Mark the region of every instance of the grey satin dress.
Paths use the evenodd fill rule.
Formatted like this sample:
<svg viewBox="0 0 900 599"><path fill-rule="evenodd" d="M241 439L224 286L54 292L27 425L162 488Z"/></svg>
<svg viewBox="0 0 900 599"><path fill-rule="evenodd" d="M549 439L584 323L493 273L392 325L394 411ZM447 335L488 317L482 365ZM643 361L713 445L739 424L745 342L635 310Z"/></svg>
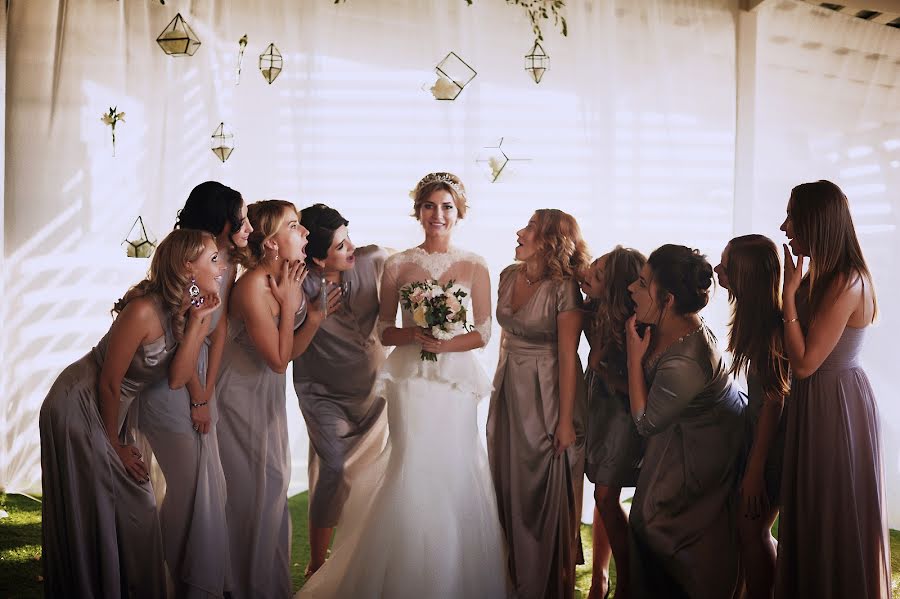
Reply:
<svg viewBox="0 0 900 599"><path fill-rule="evenodd" d="M786 407L790 399L786 396L783 412L767 455L766 462L764 466L764 479L769 505L774 507L780 505L780 492L786 423ZM746 411L748 428L747 443L747 451L748 457L754 441L761 411L766 400L764 391L758 376L751 372L747 377L748 395L747 407Z"/></svg>
<svg viewBox="0 0 900 599"><path fill-rule="evenodd" d="M791 398L786 403L786 427L775 595L779 599L810 597L821 599L855 598L866 599L887 599L891 597L891 576L878 409L872 388L859 359L866 329L847 327L829 356L809 378L792 380ZM808 320L802 286L798 296L798 316L806 334Z"/></svg>
<svg viewBox="0 0 900 599"><path fill-rule="evenodd" d="M354 268L341 274L344 281L350 283L349 294L343 298L340 308L324 320L307 350L295 360L293 370L294 386L310 439L309 464L309 518L313 527L328 528L336 526L350 490L351 476L346 470L348 459L360 460L357 450L367 454L366 447L372 447L374 457L384 444L386 432L386 418L382 418L385 401L372 393L376 375L386 356L375 327L379 311L379 285L387 253L376 245L356 249ZM304 282L304 290L308 298L318 298L321 285L319 277L309 275Z"/></svg>
<svg viewBox="0 0 900 599"><path fill-rule="evenodd" d="M194 431L190 410L191 399L186 386L172 391L166 379L149 386L140 394L140 431L147 438L164 477L164 485L154 484L159 502L159 512L167 565L175 596L179 598L221 598L229 588L230 574L226 520L226 486L220 458L216 430L218 411L215 390L210 398L212 424L207 435ZM227 295L234 272L233 266L223 273L219 292L223 304L212 315L210 331L214 330L227 304ZM210 341L209 336L201 346L198 358L198 374L202 386L206 383Z"/></svg>
<svg viewBox="0 0 900 599"><path fill-rule="evenodd" d="M644 439L638 432L631 416L628 392L613 387L605 373L588 368L585 373L587 396L585 452L585 474L592 483L611 488L633 487L636 483L644 450ZM611 368L622 370L616 366L624 363L624 359L608 358L602 365L606 371ZM627 373L620 373L617 377L627 384Z"/></svg>
<svg viewBox="0 0 900 599"><path fill-rule="evenodd" d="M497 319L502 329L501 347L487 423L487 441L490 466L497 497L499 514L509 549L509 570L516 597L525 598L573 598L575 565L579 554L578 530L583 489L585 387L579 363L573 414L577 440L560 457L555 455L553 443L558 420L559 390L557 315L561 312L581 309L581 295L575 280L543 279L532 297L515 313L509 306L517 270L524 266L516 264L506 268L500 275L498 294Z"/></svg>
<svg viewBox="0 0 900 599"><path fill-rule="evenodd" d="M291 474L286 405L286 375L271 370L252 342L243 322L230 318L228 337L216 386L219 417L217 428L220 455L227 486L227 521L232 578L232 596L236 599L282 599L291 596L291 521L286 498ZM294 330L302 324L306 315L306 302L295 316Z"/></svg>
<svg viewBox="0 0 900 599"><path fill-rule="evenodd" d="M123 597L155 599L165 597L166 587L163 546L152 485L137 483L129 476L108 439L99 409L98 380L107 354L109 338L108 332L92 351L65 369L55 381L41 407L39 419L43 492L42 531L45 597L108 598ZM177 349L169 316L165 314L156 295L150 295L165 331L162 337L138 348L121 382L118 422L121 442L133 443L134 399L146 385L168 378L168 366Z"/></svg>
<svg viewBox="0 0 900 599"><path fill-rule="evenodd" d="M636 423L638 431L648 439L630 514L632 537L632 580L636 597L652 599L689 597L693 599L729 599L738 584L739 549L735 525L736 493L746 445L746 427L743 396L733 384L712 335L705 326L671 346L654 362L644 366L649 393L645 413Z"/></svg>

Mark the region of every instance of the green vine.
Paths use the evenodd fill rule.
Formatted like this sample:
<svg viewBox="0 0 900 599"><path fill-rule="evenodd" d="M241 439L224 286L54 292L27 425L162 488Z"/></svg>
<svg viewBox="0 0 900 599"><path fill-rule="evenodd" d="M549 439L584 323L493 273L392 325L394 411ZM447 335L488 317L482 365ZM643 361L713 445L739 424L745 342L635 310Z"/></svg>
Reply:
<svg viewBox="0 0 900 599"><path fill-rule="evenodd" d="M505 0L507 4L519 6L527 12L531 23L534 34L539 42L544 40L541 28L542 21L548 21L552 18L554 26L559 28L562 35L567 36L568 29L566 19L562 16L561 11L565 5L565 0ZM466 4L471 6L475 0L465 0ZM346 2L346 0L334 0L334 4Z"/></svg>

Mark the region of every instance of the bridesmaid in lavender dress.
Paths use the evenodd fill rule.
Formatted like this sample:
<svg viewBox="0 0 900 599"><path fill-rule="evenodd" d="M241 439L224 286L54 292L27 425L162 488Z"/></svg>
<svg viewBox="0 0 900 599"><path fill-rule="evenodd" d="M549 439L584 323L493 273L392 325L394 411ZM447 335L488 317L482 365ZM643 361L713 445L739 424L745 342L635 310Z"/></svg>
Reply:
<svg viewBox="0 0 900 599"><path fill-rule="evenodd" d="M879 418L873 390L858 358L867 327L876 317L876 302L872 279L856 236L847 198L837 185L825 180L796 186L792 191L782 229L786 233L797 264L785 244L783 294L785 347L792 371L791 397L787 405L781 510L775 598L814 597L818 599L858 598L889 599L891 577L885 506ZM804 257L810 257L809 272L803 276Z"/></svg>
<svg viewBox="0 0 900 599"><path fill-rule="evenodd" d="M632 549L631 583L636 597L643 599L728 599L737 590L739 555L735 526L735 493L745 442L744 401L732 382L713 336L698 314L706 305L714 271L702 254L681 245L663 245L650 255L638 280L629 286L636 312L626 325L629 393L632 417L647 442L630 514ZM637 322L655 325L639 334Z"/></svg>
<svg viewBox="0 0 900 599"><path fill-rule="evenodd" d="M195 370L200 345L208 331L210 316L218 305L218 278L222 275L213 238L208 233L175 230L160 243L152 259L148 277L129 290L112 308L117 315L110 330L92 351L62 371L42 404L39 418L43 491L42 522L44 592L47 597L128 597L153 599L166 596L162 538L147 467L134 443L132 402L145 386L167 378L172 386L183 386Z"/></svg>
<svg viewBox="0 0 900 599"><path fill-rule="evenodd" d="M323 204L316 204L302 210L301 224L309 231L306 262L314 274L306 278L303 287L308 298L320 298L323 284L328 288L338 286L345 291L341 308L325 319L306 352L294 361L294 385L310 439L309 464L309 530L311 557L306 572L307 578L324 563L333 530L338 522L351 487L354 473L367 466L373 457L379 454L385 442L387 418L383 418L385 401L372 393L376 375L386 356L376 329L379 310L379 286L387 253L375 245L356 248L350 239L347 227L349 223L339 212Z"/></svg>
<svg viewBox="0 0 900 599"><path fill-rule="evenodd" d="M291 524L287 501L287 491L290 480L290 462L286 408L286 370L291 361L306 349L325 315L316 302L306 303L301 286L306 274L305 260L306 230L300 225L298 211L289 201L269 200L249 205L248 216L252 228L243 262L249 268L235 283L230 297L228 332L219 378L216 384L219 406L218 441L227 487L227 519L234 598L280 599L291 596L290 556ZM340 290L331 293L330 311L338 305Z"/></svg>
<svg viewBox="0 0 900 599"><path fill-rule="evenodd" d="M501 348L487 424L488 453L501 521L509 549L508 565L516 596L526 598L572 598L574 592L584 467L584 444L585 386L577 349L582 327L582 298L575 278L590 262L577 222L570 215L555 209L537 210L526 227L517 233L516 263L506 268L499 277L497 319L502 328Z"/></svg>
<svg viewBox="0 0 900 599"><path fill-rule="evenodd" d="M251 228L246 217L247 209L240 193L218 182L208 181L193 189L178 217L176 228L203 230L215 235L219 251L218 261L224 272L219 285L220 304L211 317L211 331L200 348L197 371L186 386L172 390L165 380L152 385L141 393L139 428L148 440L164 476L163 484L153 483L157 495L167 566L175 597L222 597L229 588L230 580L225 507L226 491L215 427L217 416L215 384L224 347L227 319L221 317L227 310L227 298L234 279L234 254L240 248L246 247Z"/></svg>

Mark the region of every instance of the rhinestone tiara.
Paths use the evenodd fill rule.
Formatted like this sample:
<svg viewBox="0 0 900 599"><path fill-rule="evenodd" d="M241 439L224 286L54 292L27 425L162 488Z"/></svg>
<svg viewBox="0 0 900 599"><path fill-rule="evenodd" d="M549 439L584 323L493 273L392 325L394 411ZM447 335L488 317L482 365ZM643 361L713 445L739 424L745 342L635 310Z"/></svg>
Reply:
<svg viewBox="0 0 900 599"><path fill-rule="evenodd" d="M433 172L428 174L421 179L416 186L410 193L410 197L415 198L417 191L426 185L434 183L442 183L450 186L460 195L464 197L466 194L464 188L452 178L449 174Z"/></svg>

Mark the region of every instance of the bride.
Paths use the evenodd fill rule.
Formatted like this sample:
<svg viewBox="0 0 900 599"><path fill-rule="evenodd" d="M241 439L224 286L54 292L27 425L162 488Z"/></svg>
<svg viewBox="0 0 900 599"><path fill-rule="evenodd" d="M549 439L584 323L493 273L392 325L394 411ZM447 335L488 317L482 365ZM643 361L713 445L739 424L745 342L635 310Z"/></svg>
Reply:
<svg viewBox="0 0 900 599"><path fill-rule="evenodd" d="M487 459L476 425L476 403L491 392L490 382L471 351L487 344L491 328L490 282L487 268L481 256L450 246L452 230L466 212L466 190L455 174L430 173L414 189L414 214L426 233L423 244L389 257L384 268L378 326L385 346L396 346L381 370L375 391L386 398L391 442L376 464L363 473L346 505L330 559L308 581L296 597L414 598L425 597L455 598L459 597L500 598L508 596L506 554ZM445 284L452 280L470 294L464 300L474 317L474 330L440 341L415 325L412 313L404 309L401 329L395 326L401 287L411 283L431 280ZM423 361L419 352L436 353L437 361Z"/></svg>

